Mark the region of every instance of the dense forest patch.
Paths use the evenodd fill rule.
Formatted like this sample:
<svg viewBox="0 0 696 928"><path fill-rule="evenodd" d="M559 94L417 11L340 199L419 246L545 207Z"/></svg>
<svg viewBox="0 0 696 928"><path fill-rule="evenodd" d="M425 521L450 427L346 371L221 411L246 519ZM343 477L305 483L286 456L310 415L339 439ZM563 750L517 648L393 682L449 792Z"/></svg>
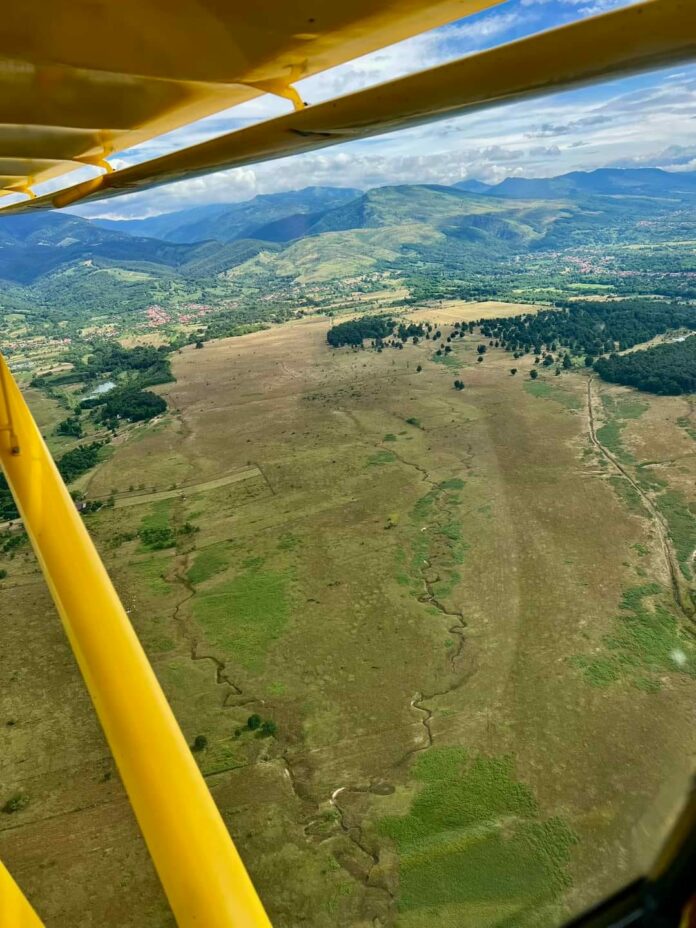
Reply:
<svg viewBox="0 0 696 928"><path fill-rule="evenodd" d="M66 357L75 365L73 370L56 374L50 374L35 378L31 385L39 387L63 385L69 383L83 382L91 384L107 376L126 380L130 385L141 387L170 382L172 378L170 363L167 355L170 350L167 346L156 348L149 346L140 346L129 349L113 342L99 341L90 346L90 352L86 357L75 352Z"/></svg>
<svg viewBox="0 0 696 928"><path fill-rule="evenodd" d="M18 518L19 514L15 505L13 497L4 475L0 472L0 521L10 521Z"/></svg>
<svg viewBox="0 0 696 928"><path fill-rule="evenodd" d="M392 334L396 323L393 318L386 316L365 316L357 319L340 323L332 327L327 334L327 342L333 347L340 347L346 345L360 346L365 339L383 339Z"/></svg>
<svg viewBox="0 0 696 928"><path fill-rule="evenodd" d="M695 320L693 308L663 301L643 300L600 301L560 304L557 309L514 317L503 317L479 321L482 335L499 340L502 346L511 351L542 353L543 349L552 350L561 345L570 349L573 354L588 356L593 359L601 354L628 349L664 333L684 327L691 328Z"/></svg>
<svg viewBox="0 0 696 928"><path fill-rule="evenodd" d="M685 340L652 347L624 355L611 354L608 358L597 359L593 367L601 377L608 381L634 387L649 392L664 395L678 395L696 391L696 336L692 335Z"/></svg>
<svg viewBox="0 0 696 928"><path fill-rule="evenodd" d="M89 444L83 444L67 452L56 462L59 471L66 483L70 483L89 470L99 462L99 453L105 442L96 441Z"/></svg>
<svg viewBox="0 0 696 928"><path fill-rule="evenodd" d="M88 403L90 407L96 406L101 407L95 415L97 419L115 427L119 419L126 420L132 422L147 421L162 413L166 410L166 401L160 396L149 391L132 388L123 388L82 403L84 409Z"/></svg>
<svg viewBox="0 0 696 928"><path fill-rule="evenodd" d="M327 334L327 342L333 347L339 347L347 345L356 346L361 346L365 340L371 340L376 347L381 347L385 339L393 336L395 340L395 346L400 346L411 338L417 341L426 334L426 327L418 323L400 323L388 316L371 316L367 315L356 319L337 324L331 328Z"/></svg>

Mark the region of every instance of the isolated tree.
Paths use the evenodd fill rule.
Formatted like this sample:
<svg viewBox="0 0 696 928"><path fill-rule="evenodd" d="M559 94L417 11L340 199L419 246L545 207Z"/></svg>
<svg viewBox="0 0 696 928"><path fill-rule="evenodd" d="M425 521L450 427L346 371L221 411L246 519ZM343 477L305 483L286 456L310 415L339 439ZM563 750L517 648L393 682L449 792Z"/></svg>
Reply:
<svg viewBox="0 0 696 928"><path fill-rule="evenodd" d="M203 341L199 340L197 340L195 344L195 348L198 349L202 349L204 345Z"/></svg>
<svg viewBox="0 0 696 928"><path fill-rule="evenodd" d="M421 372L422 370L422 365L419 364L416 369L417 372Z"/></svg>
<svg viewBox="0 0 696 928"><path fill-rule="evenodd" d="M483 362L483 356L479 356L477 359L478 364Z"/></svg>
<svg viewBox="0 0 696 928"><path fill-rule="evenodd" d="M538 372L539 371L534 368L530 371L530 378L534 380L538 379Z"/></svg>
<svg viewBox="0 0 696 928"><path fill-rule="evenodd" d="M194 752L199 752L203 750L207 747L208 741L206 736L202 735L197 735L190 749Z"/></svg>
<svg viewBox="0 0 696 928"><path fill-rule="evenodd" d="M261 716L257 714L252 714L247 721L247 728L251 731L255 731L261 726L262 722Z"/></svg>
<svg viewBox="0 0 696 928"><path fill-rule="evenodd" d="M515 376L517 372L517 368L511 368L510 371L511 375Z"/></svg>
<svg viewBox="0 0 696 928"><path fill-rule="evenodd" d="M482 344L481 344L477 346L477 351L479 355L483 355L485 354L487 350L487 346Z"/></svg>
<svg viewBox="0 0 696 928"><path fill-rule="evenodd" d="M564 370L568 370L572 368L572 362L569 354L566 353L563 358L562 366Z"/></svg>

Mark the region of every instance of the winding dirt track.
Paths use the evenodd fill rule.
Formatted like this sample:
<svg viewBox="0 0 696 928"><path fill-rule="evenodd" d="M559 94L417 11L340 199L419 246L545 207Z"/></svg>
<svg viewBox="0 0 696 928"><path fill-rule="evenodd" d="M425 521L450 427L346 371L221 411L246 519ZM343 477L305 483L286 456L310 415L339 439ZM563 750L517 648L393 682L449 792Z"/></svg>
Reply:
<svg viewBox="0 0 696 928"><path fill-rule="evenodd" d="M668 525L650 497L640 486L615 456L600 441L597 436L593 404L594 398L592 387L594 378L591 374L587 382L587 404L589 431L591 442L599 452L633 488L650 514L659 539L665 562L670 578L672 593L675 604L685 619L691 623L695 621L694 612L684 591L678 562L672 546Z"/></svg>

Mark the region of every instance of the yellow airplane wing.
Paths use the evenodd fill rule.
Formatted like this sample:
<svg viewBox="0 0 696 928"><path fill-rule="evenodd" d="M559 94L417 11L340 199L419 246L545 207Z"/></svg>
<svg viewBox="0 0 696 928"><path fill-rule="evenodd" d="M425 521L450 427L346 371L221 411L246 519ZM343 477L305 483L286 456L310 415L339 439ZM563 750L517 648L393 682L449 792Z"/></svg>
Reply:
<svg viewBox="0 0 696 928"><path fill-rule="evenodd" d="M85 182L8 208L9 213L29 209L62 207L79 200L98 199L215 171L261 162L411 126L432 120L595 81L693 60L696 56L696 4L691 0L648 0L642 3L580 21L327 102L298 109L285 116L260 123L113 173L106 173Z"/></svg>
<svg viewBox="0 0 696 928"><path fill-rule="evenodd" d="M79 200L101 199L215 171L279 158L471 111L596 81L696 59L696 2L692 0L649 0L645 2L561 27L446 64L229 133L200 144L7 208L6 212L62 207Z"/></svg>
<svg viewBox="0 0 696 928"><path fill-rule="evenodd" d="M298 108L301 104L291 82L410 36L495 5L502 0L364 0L336 3L329 0L267 0L245 3L228 0L60 0L5 3L0 21L0 193L31 192L32 185L86 164L108 167L106 157L268 91L289 98Z"/></svg>

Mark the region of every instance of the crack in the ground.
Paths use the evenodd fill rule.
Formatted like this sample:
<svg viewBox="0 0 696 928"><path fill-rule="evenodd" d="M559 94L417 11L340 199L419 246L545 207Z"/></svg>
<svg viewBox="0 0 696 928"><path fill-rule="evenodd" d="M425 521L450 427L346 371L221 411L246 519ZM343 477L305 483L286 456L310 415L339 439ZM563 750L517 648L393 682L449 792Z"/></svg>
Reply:
<svg viewBox="0 0 696 928"><path fill-rule="evenodd" d="M375 870L380 864L380 851L370 845L360 824L351 820L350 814L337 798L342 794L364 794L381 792L378 782L374 780L368 785L344 786L334 790L328 802L335 811L340 832L357 850L365 863L356 873L344 867L368 889L384 893L386 897L386 912L372 917L372 925L377 928L392 922L396 904L396 895L383 878L375 877ZM198 640L183 612L197 591L187 575L191 565L191 551L178 556L170 577L186 591L174 608L173 619L183 639L188 643L191 661L208 661L214 665L216 684L226 687L228 691L223 702L223 707L264 703L257 698L237 699L244 695L242 689L227 673L225 663L213 655L200 653ZM449 610L437 596L434 585L440 581L435 555L424 558L419 568L423 591L418 597L419 604L434 607L441 615L457 620L448 631L459 640L449 657L452 673L457 674L456 665L464 649L466 624L462 612ZM395 770L404 765L412 755L430 748L435 744L431 724L435 710L428 703L459 688L467 677L463 675L441 690L430 694L417 694L410 700L410 707L421 714L426 737L422 744L416 744L388 769ZM311 829L322 825L321 813L322 803L318 802L304 785L286 748L279 758L291 790L303 807L310 809L303 831L308 840L313 837ZM395 458L418 473L422 482L428 483L434 492L442 489L432 479L426 468L406 459L390 448ZM349 414L356 425L361 426L353 415Z"/></svg>
<svg viewBox="0 0 696 928"><path fill-rule="evenodd" d="M382 890L388 896L387 923L391 923L396 904L396 895L383 880L373 882L373 872L380 863L380 854L367 843L361 825L348 821L348 813L338 800L339 795L349 793L363 794L380 792L373 781L370 785L342 786L332 791L329 802L337 813L340 832L370 861L360 880L365 887ZM423 593L417 598L420 604L433 607L443 616L457 620L448 631L459 640L449 657L452 674L457 674L457 663L464 649L466 624L462 611L449 610L436 594L435 585L441 578L434 561L438 559L431 554L419 564L420 579L423 585ZM463 685L469 675L463 674L441 690L428 694L417 693L410 701L410 707L421 714L425 740L411 748L384 772L396 770L404 765L414 754L428 750L436 743L432 728L432 722L435 710L429 705L433 700L448 695ZM420 475L421 481L427 483L433 492L444 491L443 487L434 481L426 468L404 458L392 448L381 443L382 447L392 453L395 459L405 466L412 468ZM308 838L310 829L319 822L316 818L308 822L304 830ZM374 928L380 928L384 923L380 916L374 916L372 920ZM362 426L353 414L343 410L361 431ZM290 779L294 782L286 757L284 758ZM321 807L315 803L317 811Z"/></svg>
<svg viewBox="0 0 696 928"><path fill-rule="evenodd" d="M420 465L405 459L397 452L393 448L389 447L389 448L382 442L382 447L390 451L399 462L408 467L414 468L421 476L422 480L428 483L433 487L437 486L432 480L428 471Z"/></svg>
<svg viewBox="0 0 696 928"><path fill-rule="evenodd" d="M440 580L439 573L434 581L427 580L427 573L434 568L430 559L426 558L421 569L421 578L426 592L417 599L420 603L433 606L443 615L457 620L455 624L449 627L449 632L458 638L458 644L450 655L450 663L452 671L456 673L456 663L462 653L465 643L465 632L467 627L462 611L449 611L437 597L434 591L434 584Z"/></svg>
<svg viewBox="0 0 696 928"><path fill-rule="evenodd" d="M396 904L396 895L383 879L379 880L373 880L374 869L380 865L380 856L378 851L369 846L365 840L362 827L358 824L349 823L348 814L338 801L338 796L342 793L369 794L376 792L373 785L367 786L356 786L340 787L334 790L330 798L330 804L337 812L340 830L352 843L370 862L362 877L364 887L384 892L387 897L387 918L391 917ZM382 924L382 919L376 915L373 919L373 925L377 926Z"/></svg>
<svg viewBox="0 0 696 928"><path fill-rule="evenodd" d="M216 684L230 689L225 696L222 704L223 708L236 707L250 703L262 703L262 701L251 697L243 701L239 701L234 698L244 695L242 689L227 673L225 663L213 655L200 653L198 639L192 631L188 622L182 614L182 610L190 601L195 596L196 590L187 575L190 566L190 559L191 551L177 557L180 562L174 566L171 576L174 581L184 588L186 594L177 602L172 615L173 620L181 636L188 643L190 659L195 662L210 662L214 667Z"/></svg>

